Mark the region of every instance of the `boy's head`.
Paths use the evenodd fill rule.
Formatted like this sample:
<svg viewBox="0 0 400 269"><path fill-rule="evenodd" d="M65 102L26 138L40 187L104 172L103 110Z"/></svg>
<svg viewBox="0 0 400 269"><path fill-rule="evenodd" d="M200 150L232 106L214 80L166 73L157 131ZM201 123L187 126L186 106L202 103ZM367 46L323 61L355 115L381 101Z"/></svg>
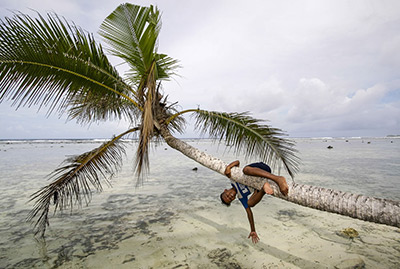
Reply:
<svg viewBox="0 0 400 269"><path fill-rule="evenodd" d="M236 198L236 192L235 188L230 188L232 189L225 189L224 192L222 192L220 196L221 202L227 206L230 206L231 202Z"/></svg>

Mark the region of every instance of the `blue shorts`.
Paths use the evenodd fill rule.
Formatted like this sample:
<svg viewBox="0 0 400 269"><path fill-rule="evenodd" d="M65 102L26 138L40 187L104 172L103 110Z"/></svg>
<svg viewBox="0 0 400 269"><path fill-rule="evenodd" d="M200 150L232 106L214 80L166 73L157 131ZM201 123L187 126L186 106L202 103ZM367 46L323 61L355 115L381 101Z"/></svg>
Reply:
<svg viewBox="0 0 400 269"><path fill-rule="evenodd" d="M259 168L270 173L271 173L271 168L266 164L262 162L257 162L259 163L253 163L246 166L248 166L252 167Z"/></svg>

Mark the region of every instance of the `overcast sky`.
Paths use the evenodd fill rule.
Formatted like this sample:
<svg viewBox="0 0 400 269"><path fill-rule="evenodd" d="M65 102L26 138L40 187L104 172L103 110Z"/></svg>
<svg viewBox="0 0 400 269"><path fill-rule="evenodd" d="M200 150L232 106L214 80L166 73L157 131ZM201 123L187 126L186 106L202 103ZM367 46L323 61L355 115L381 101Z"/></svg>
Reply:
<svg viewBox="0 0 400 269"><path fill-rule="evenodd" d="M159 52L180 60L181 68L175 80L163 84L170 101L178 101L183 109L200 107L204 109L231 112L250 111L254 117L267 120L269 124L285 131L292 137L348 137L383 136L400 133L400 0L354 1L293 0L289 1L253 0L242 1L202 0L161 0L157 1L133 1L132 3L143 5L156 4L162 12L162 28L159 43ZM9 103L0 103L0 139L21 138L108 138L127 129L125 122L112 122L83 127L56 115L46 118L45 110L37 112L37 108L22 108L16 111ZM102 21L122 2L109 0L0 0L0 17L12 16L11 10L16 10L36 16L32 9L42 13L53 11L96 35ZM185 137L194 137L190 127Z"/></svg>

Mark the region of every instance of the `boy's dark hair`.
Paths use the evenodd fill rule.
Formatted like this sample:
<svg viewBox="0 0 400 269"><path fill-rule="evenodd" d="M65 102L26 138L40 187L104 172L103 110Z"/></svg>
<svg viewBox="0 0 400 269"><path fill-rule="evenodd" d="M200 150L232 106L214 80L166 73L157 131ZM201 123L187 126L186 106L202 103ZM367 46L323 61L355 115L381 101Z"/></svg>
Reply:
<svg viewBox="0 0 400 269"><path fill-rule="evenodd" d="M230 205L230 203L228 203L225 201L224 201L222 197L223 193L221 193L220 197L222 204L223 204L229 207Z"/></svg>

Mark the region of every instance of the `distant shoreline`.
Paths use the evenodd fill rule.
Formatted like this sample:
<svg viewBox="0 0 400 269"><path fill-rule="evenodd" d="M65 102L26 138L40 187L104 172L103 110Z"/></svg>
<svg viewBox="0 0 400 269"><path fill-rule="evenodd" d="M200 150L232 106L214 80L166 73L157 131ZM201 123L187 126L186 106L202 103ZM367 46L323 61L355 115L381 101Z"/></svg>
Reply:
<svg viewBox="0 0 400 269"><path fill-rule="evenodd" d="M0 139L0 144L15 143L98 143L105 142L111 140L108 138L48 138L31 138L29 139ZM305 139L308 140L357 140L380 139L399 139L400 135L387 135L389 136L373 137L291 137L288 139L301 140ZM210 138L178 138L185 141L192 140L193 141L206 140L214 140ZM123 139L123 141L137 141L137 138L130 138L128 139Z"/></svg>

